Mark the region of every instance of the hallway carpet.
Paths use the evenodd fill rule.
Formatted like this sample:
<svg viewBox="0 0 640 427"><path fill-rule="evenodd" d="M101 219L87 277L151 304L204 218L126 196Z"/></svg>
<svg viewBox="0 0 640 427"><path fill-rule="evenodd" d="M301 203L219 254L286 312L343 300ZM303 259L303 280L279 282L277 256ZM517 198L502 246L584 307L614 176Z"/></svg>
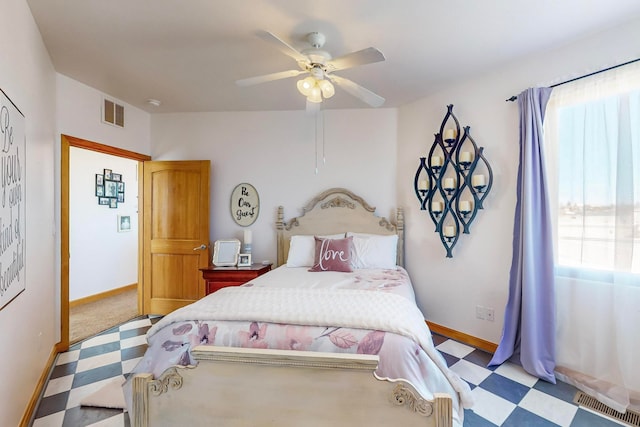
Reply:
<svg viewBox="0 0 640 427"><path fill-rule="evenodd" d="M137 289L132 289L119 294L100 299L100 300L78 305L70 308L70 331L69 333L70 343L75 343L132 319L138 315L137 306Z"/></svg>

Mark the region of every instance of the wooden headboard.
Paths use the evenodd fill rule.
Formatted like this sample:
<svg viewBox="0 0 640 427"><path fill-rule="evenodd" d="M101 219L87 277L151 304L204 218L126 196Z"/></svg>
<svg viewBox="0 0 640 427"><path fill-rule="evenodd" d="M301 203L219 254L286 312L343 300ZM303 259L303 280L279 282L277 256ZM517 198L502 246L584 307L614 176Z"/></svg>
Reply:
<svg viewBox="0 0 640 427"><path fill-rule="evenodd" d="M350 191L343 188L332 188L321 193L311 200L303 209L303 214L288 221L284 221L284 208L279 205L276 224L277 234L277 266L285 264L288 256L290 237L294 235L325 235L349 232L390 235L398 234L397 265L404 266L403 246L404 240L404 220L402 208L397 208L395 219L391 221L375 215L375 207L371 207L367 202Z"/></svg>

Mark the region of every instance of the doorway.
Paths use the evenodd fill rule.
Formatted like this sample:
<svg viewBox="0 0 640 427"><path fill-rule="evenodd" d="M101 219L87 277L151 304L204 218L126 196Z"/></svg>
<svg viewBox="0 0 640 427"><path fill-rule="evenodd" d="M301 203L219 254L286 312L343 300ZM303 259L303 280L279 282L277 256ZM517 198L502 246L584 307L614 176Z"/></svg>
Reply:
<svg viewBox="0 0 640 427"><path fill-rule="evenodd" d="M69 333L69 308L70 290L69 286L70 280L70 217L70 155L71 147L75 147L96 152L133 160L138 162L138 169L141 170L141 163L150 160L149 156L66 135L61 135L61 294L61 339L60 346L62 351L68 350L70 344ZM142 303L141 270L140 261L138 256L138 278L137 282L138 296L138 313L142 313ZM141 245L142 241L141 237L142 221L141 209L138 209L138 244ZM142 180L139 178L137 192L140 198L138 203L142 204L141 193Z"/></svg>

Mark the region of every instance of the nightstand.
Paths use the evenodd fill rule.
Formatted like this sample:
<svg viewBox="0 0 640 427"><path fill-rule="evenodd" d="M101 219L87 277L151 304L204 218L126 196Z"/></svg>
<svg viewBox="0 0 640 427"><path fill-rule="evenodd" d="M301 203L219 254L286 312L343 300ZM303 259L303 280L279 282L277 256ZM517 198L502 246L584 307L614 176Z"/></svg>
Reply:
<svg viewBox="0 0 640 427"><path fill-rule="evenodd" d="M205 291L207 295L225 287L232 286L239 286L271 270L271 264L266 265L260 264L253 264L249 267L221 267L211 266L200 269L206 282L206 287Z"/></svg>

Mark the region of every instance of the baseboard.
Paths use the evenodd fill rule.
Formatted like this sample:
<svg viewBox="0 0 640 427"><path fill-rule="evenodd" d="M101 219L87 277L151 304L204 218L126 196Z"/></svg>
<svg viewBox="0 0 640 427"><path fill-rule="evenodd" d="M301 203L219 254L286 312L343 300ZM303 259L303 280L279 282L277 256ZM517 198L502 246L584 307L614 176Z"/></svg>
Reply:
<svg viewBox="0 0 640 427"><path fill-rule="evenodd" d="M116 295L132 290L137 289L138 283L135 283L119 288L109 290L104 292L77 299L69 302L69 308L75 307L79 305L97 301L102 299L108 297Z"/></svg>
<svg viewBox="0 0 640 427"><path fill-rule="evenodd" d="M60 343L56 343L53 347L46 364L37 383L31 398L26 408L20 423L20 427L26 427L30 425L33 416L40 398L43 392L49 376L49 374L53 366L57 356L60 351L59 347Z"/></svg>
<svg viewBox="0 0 640 427"><path fill-rule="evenodd" d="M496 352L498 345L491 342L469 335L429 321L426 321L431 331L455 340L482 350L492 354Z"/></svg>

